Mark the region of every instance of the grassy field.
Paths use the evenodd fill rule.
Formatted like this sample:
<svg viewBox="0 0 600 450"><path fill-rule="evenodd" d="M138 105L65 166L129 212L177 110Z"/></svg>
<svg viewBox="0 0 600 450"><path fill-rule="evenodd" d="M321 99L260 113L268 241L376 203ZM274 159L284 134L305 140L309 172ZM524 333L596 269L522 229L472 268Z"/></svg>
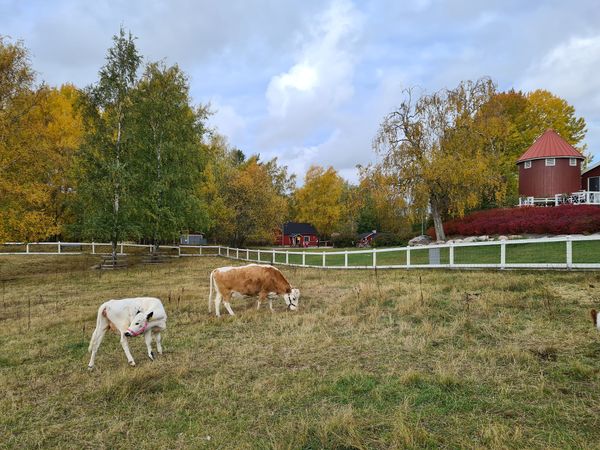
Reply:
<svg viewBox="0 0 600 450"><path fill-rule="evenodd" d="M255 309L253 300L232 302L237 316L218 319L207 314L208 274L212 268L232 263L218 258L186 258L157 267L141 266L118 272L103 272L89 269L98 261L90 256L0 257L0 393L0 448L257 448L295 449L472 448L597 448L600 425L600 333L592 327L588 309L600 306L600 272L390 271L341 271L281 268L303 295L298 313L285 312L282 299L276 302L277 313ZM107 335L99 351L94 371L87 371L87 349L98 306L106 299L142 295L161 296L169 315L168 329L163 335L165 354L154 362L147 359L142 338L131 339L131 349L138 366L130 368L115 335Z"/></svg>

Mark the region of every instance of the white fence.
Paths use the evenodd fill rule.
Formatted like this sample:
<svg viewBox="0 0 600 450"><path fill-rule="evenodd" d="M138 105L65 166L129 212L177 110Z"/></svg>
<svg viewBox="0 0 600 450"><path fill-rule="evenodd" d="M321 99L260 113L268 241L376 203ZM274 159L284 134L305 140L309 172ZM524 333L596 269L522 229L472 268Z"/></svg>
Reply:
<svg viewBox="0 0 600 450"><path fill-rule="evenodd" d="M600 269L600 235L587 236L566 236L546 238L446 244L412 247L327 251L322 249L301 251L290 249L243 249L220 246L160 246L161 252L166 255L176 257L219 256L236 260L294 266L333 269L399 269L422 268L463 268L470 269L483 268L512 269L517 268L540 269ZM111 250L111 243L44 242L40 243L10 243L0 244L0 255L59 255L72 255L86 253L107 255ZM153 251L152 245L118 243L119 255L144 255Z"/></svg>

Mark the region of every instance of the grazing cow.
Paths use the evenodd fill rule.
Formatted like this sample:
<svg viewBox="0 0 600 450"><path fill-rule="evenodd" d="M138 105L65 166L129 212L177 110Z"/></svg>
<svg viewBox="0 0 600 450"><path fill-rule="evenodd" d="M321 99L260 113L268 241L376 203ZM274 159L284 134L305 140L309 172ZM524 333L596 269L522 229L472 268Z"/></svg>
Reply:
<svg viewBox="0 0 600 450"><path fill-rule="evenodd" d="M300 296L300 290L291 288L290 284L278 269L270 265L250 264L245 266L233 267L224 267L213 270L210 275L209 306L210 313L214 288L215 294L215 304L216 316L220 317L220 304L222 300L230 315L234 315L230 302L233 293L246 296L253 296L258 295L257 310L262 302L268 297L270 310L273 311L272 302L272 297L282 295L289 310L296 310Z"/></svg>
<svg viewBox="0 0 600 450"><path fill-rule="evenodd" d="M110 300L102 304L98 310L96 327L93 333L88 350L92 354L88 367L93 369L96 354L106 331L110 329L120 334L120 341L130 366L135 366L134 360L130 352L127 338L143 334L145 339L149 358L154 361L154 354L151 347L152 335L154 333L158 353L162 355L161 337L160 332L166 329L166 322L167 316L164 308L159 298L146 297L130 298L118 300Z"/></svg>
<svg viewBox="0 0 600 450"><path fill-rule="evenodd" d="M593 322L597 329L600 330L600 316L595 309L593 309L590 311Z"/></svg>

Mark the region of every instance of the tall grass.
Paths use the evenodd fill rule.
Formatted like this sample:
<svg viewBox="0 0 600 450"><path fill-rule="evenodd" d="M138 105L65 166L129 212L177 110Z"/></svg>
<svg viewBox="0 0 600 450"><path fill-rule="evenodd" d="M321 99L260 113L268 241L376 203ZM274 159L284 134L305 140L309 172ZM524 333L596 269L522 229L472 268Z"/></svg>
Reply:
<svg viewBox="0 0 600 450"><path fill-rule="evenodd" d="M158 267L141 266L118 272L103 272L89 269L98 261L89 256L4 257L0 259L0 390L0 446L7 448L274 448L278 449L357 448L588 447L597 444L600 394L600 336L588 318L588 308L600 304L600 275L596 273L342 271L282 268L288 279L302 290L301 309L295 313L286 312L282 301L276 302L277 313L271 314L266 307L256 312L254 300L234 300L235 317L214 318L207 313L208 273L215 267L232 263L218 258L178 260ZM108 335L100 348L94 371L87 371L87 349L98 305L107 299L143 295L161 296L170 319L164 337L165 355L153 362L146 358L142 338L130 340L137 367L130 368L115 335Z"/></svg>

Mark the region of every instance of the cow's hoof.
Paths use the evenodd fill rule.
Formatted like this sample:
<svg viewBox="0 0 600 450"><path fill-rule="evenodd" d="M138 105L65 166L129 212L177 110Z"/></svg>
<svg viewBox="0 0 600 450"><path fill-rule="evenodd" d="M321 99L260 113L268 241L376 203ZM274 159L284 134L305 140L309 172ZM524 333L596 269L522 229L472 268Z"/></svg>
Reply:
<svg viewBox="0 0 600 450"><path fill-rule="evenodd" d="M129 361L129 365L133 367L136 365L134 361Z"/></svg>
<svg viewBox="0 0 600 450"><path fill-rule="evenodd" d="M149 360L150 358L153 362L155 358L155 356L154 352L151 352L148 354Z"/></svg>
<svg viewBox="0 0 600 450"><path fill-rule="evenodd" d="M90 371L94 369L94 366L92 365L88 365L87 369Z"/></svg>

